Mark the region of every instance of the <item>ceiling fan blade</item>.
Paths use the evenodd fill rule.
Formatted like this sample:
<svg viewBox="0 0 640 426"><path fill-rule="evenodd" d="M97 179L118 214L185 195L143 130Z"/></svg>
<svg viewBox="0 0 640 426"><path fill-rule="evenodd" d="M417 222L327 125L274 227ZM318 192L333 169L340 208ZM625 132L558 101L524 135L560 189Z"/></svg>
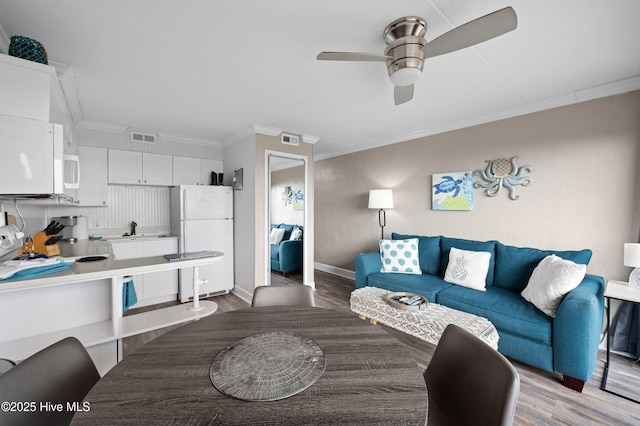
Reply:
<svg viewBox="0 0 640 426"><path fill-rule="evenodd" d="M394 86L394 97L395 105L399 105L405 103L409 101L413 98L414 89L414 85L400 86Z"/></svg>
<svg viewBox="0 0 640 426"><path fill-rule="evenodd" d="M517 27L517 16L511 7L505 8L481 17L455 28L427 43L423 49L425 53L425 58L432 57L448 53L468 47L491 39L511 31Z"/></svg>
<svg viewBox="0 0 640 426"><path fill-rule="evenodd" d="M348 61L378 61L383 62L393 57L384 55L370 53L348 52L322 52L316 56L318 60Z"/></svg>

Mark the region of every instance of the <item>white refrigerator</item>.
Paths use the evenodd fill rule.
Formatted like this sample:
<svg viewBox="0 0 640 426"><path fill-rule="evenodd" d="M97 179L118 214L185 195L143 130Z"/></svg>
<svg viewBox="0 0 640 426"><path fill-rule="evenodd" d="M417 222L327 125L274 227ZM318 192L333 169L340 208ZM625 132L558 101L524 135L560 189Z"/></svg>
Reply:
<svg viewBox="0 0 640 426"><path fill-rule="evenodd" d="M172 233L179 237L179 252L191 252L207 250L224 252L224 259L199 268L200 279L207 279L208 283L200 286L200 296L204 297L221 292L228 293L234 286L234 255L233 232L233 189L229 186L182 185L171 188L171 223ZM193 268L184 268L179 271L179 298L182 303L186 302L193 298Z"/></svg>

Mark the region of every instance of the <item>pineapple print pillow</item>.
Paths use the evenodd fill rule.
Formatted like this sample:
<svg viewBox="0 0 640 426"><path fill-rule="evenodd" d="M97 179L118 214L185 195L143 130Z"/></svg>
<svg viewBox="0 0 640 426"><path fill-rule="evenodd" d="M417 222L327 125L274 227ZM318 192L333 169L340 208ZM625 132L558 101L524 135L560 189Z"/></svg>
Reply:
<svg viewBox="0 0 640 426"><path fill-rule="evenodd" d="M489 269L491 257L491 253L479 251L471 251L463 250L452 247L449 254L449 260L444 277L444 281L482 291L485 291L487 274Z"/></svg>
<svg viewBox="0 0 640 426"><path fill-rule="evenodd" d="M418 238L395 240L380 240L379 245L382 264L381 272L390 273L422 274L419 263L418 250Z"/></svg>

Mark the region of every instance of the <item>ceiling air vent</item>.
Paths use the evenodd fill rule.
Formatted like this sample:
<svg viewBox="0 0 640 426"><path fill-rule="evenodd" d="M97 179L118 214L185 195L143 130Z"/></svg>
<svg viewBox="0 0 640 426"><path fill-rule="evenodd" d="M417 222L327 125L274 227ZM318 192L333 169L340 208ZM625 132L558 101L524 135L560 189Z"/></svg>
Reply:
<svg viewBox="0 0 640 426"><path fill-rule="evenodd" d="M156 137L154 134L138 132L139 131L131 131L131 141L134 142L153 144L157 143L156 142Z"/></svg>
<svg viewBox="0 0 640 426"><path fill-rule="evenodd" d="M296 146L300 145L299 144L299 138L298 136L282 133L281 138L282 144Z"/></svg>

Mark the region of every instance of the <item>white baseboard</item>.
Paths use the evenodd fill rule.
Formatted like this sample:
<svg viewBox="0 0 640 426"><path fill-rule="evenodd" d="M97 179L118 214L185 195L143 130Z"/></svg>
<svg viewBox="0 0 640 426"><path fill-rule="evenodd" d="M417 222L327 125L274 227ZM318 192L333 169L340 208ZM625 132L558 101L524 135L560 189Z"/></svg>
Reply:
<svg viewBox="0 0 640 426"><path fill-rule="evenodd" d="M340 276L344 278L355 280L355 272L353 271L329 265L323 264L315 261L314 265L315 269L325 272Z"/></svg>
<svg viewBox="0 0 640 426"><path fill-rule="evenodd" d="M233 286L235 287L232 290L232 292L243 300L251 304L253 295L244 289L237 286Z"/></svg>

